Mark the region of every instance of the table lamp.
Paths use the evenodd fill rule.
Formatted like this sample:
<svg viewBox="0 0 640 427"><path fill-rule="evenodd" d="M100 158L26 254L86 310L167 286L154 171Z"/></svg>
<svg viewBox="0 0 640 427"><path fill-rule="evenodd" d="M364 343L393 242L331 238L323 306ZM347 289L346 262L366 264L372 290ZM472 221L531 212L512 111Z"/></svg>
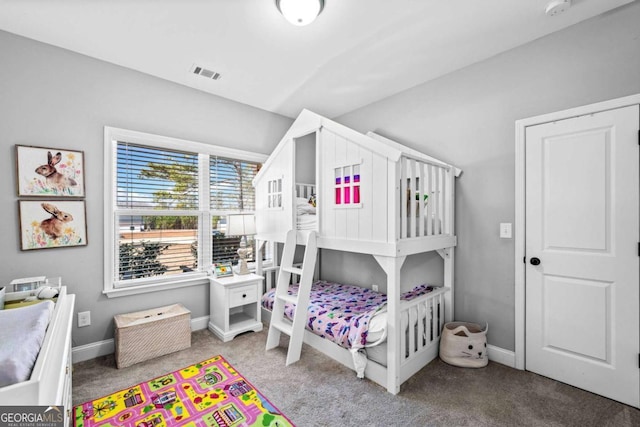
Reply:
<svg viewBox="0 0 640 427"><path fill-rule="evenodd" d="M246 236L256 234L255 217L253 214L234 214L228 216L227 223L227 234L231 236L241 236L240 246L237 252L239 257L238 270L236 274L242 275L250 273L246 261L247 255L251 253L252 248L247 246Z"/></svg>

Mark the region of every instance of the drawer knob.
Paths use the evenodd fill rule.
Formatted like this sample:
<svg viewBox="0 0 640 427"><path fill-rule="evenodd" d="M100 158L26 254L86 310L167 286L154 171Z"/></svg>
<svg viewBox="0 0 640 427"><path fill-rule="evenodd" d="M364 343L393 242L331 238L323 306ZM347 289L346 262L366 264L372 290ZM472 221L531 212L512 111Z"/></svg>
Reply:
<svg viewBox="0 0 640 427"><path fill-rule="evenodd" d="M246 296L248 295L244 294L243 293L242 298L246 298Z"/></svg>

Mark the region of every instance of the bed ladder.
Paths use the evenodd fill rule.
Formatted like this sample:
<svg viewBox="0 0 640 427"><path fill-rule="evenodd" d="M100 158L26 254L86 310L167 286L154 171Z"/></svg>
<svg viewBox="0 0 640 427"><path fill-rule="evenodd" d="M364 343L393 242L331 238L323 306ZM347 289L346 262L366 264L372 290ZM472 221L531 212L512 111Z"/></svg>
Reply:
<svg viewBox="0 0 640 427"><path fill-rule="evenodd" d="M288 230L286 238L276 287L274 303L267 339L266 350L273 349L279 345L281 333L291 336L290 337L286 362L286 366L297 362L300 358L311 288L316 262L317 248L315 231L308 231L302 267L298 268L293 267L293 262L296 246L296 230ZM297 296L288 294L288 289L292 273L300 276L300 282ZM297 308L292 323L285 317L285 306L287 302L295 304Z"/></svg>

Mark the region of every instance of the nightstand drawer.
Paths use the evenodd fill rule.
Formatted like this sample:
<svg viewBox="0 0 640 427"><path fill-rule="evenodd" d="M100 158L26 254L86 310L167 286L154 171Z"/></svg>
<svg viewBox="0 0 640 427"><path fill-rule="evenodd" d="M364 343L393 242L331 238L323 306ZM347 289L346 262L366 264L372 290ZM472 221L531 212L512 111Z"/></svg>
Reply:
<svg viewBox="0 0 640 427"><path fill-rule="evenodd" d="M258 301L257 300L256 284L244 286L234 289L230 290L229 297L229 307L231 308Z"/></svg>

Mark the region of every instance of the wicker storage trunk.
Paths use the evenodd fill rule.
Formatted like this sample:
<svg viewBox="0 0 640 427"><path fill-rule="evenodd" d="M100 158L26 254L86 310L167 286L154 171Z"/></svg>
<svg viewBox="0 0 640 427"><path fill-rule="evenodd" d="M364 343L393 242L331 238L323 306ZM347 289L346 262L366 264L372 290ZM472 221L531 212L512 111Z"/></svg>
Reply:
<svg viewBox="0 0 640 427"><path fill-rule="evenodd" d="M133 313L114 315L115 329L115 357L117 368L123 368L147 360L184 349L191 346L191 336L190 311L180 304L167 306Z"/></svg>

